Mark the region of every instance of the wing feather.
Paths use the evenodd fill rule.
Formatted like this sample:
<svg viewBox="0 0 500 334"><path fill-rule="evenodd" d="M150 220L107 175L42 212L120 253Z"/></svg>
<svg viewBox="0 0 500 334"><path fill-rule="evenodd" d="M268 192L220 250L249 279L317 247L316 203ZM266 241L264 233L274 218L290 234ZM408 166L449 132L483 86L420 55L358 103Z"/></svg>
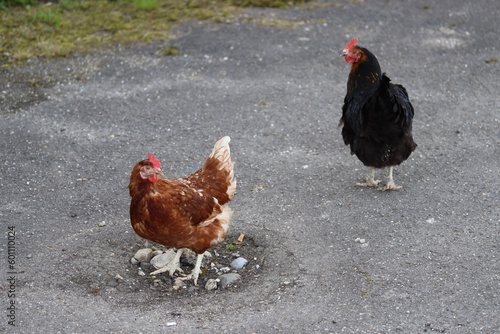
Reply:
<svg viewBox="0 0 500 334"><path fill-rule="evenodd" d="M414 109L409 99L406 89L401 85L393 84L389 84L389 92L394 104L393 105L393 110L397 113L396 120L401 126L406 127L410 126L411 128L411 123L414 116Z"/></svg>

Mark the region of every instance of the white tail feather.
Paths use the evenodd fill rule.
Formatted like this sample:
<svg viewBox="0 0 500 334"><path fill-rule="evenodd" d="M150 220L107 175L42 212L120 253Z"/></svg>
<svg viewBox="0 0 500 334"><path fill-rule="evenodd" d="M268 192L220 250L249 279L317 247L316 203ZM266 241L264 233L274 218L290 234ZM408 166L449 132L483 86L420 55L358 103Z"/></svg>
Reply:
<svg viewBox="0 0 500 334"><path fill-rule="evenodd" d="M225 136L218 141L217 141L212 152L209 156L215 158L221 162L220 169L228 171L229 175L228 176L228 180L230 184L228 188L227 193L230 199L232 199L236 190L236 179L234 176L234 172L233 170L234 164L231 159L230 153L230 149L229 144L231 140L229 136Z"/></svg>
<svg viewBox="0 0 500 334"><path fill-rule="evenodd" d="M230 151L229 144L230 140L231 140L229 136L225 136L215 143L214 148L209 157L214 157L223 162L228 159L229 159L230 162Z"/></svg>

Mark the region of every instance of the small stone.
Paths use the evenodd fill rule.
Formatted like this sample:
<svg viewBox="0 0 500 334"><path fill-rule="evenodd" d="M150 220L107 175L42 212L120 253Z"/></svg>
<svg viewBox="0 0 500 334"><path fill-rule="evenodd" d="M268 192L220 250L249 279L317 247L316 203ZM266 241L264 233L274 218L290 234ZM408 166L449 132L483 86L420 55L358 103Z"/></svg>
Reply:
<svg viewBox="0 0 500 334"><path fill-rule="evenodd" d="M132 257L130 260L130 262L134 265L138 265L140 263L139 259L138 261L135 257Z"/></svg>
<svg viewBox="0 0 500 334"><path fill-rule="evenodd" d="M104 221L102 221L98 223L99 228L100 227L102 227L106 226L106 222Z"/></svg>
<svg viewBox="0 0 500 334"><path fill-rule="evenodd" d="M219 279L208 279L206 284L205 285L205 289L211 291L209 290L213 290L217 289L218 285Z"/></svg>
<svg viewBox="0 0 500 334"><path fill-rule="evenodd" d="M249 261L242 257L239 257L237 258L231 262L230 266L235 269L242 269L248 262Z"/></svg>
<svg viewBox="0 0 500 334"><path fill-rule="evenodd" d="M359 241L362 245L363 244L367 241L364 239L359 239Z"/></svg>
<svg viewBox="0 0 500 334"><path fill-rule="evenodd" d="M28 254L26 257L27 259L31 259L32 258L32 254Z"/></svg>
<svg viewBox="0 0 500 334"><path fill-rule="evenodd" d="M222 287L226 287L235 282L241 278L241 275L240 275L236 273L229 273L219 276L221 288Z"/></svg>
<svg viewBox="0 0 500 334"><path fill-rule="evenodd" d="M138 275L141 276L145 276L146 275L144 271L140 268L138 270Z"/></svg>
<svg viewBox="0 0 500 334"><path fill-rule="evenodd" d="M360 242L360 238L359 237L355 239L355 242Z"/></svg>
<svg viewBox="0 0 500 334"><path fill-rule="evenodd" d="M176 278L174 281L173 285L173 289L176 290L177 290L182 287L186 287L186 283L180 278Z"/></svg>
<svg viewBox="0 0 500 334"><path fill-rule="evenodd" d="M140 262L148 262L151 260L152 256L152 250L149 248L142 248L144 249L139 249L134 256L134 258Z"/></svg>
<svg viewBox="0 0 500 334"><path fill-rule="evenodd" d="M116 274L114 278L117 280L123 280L123 277L121 275L117 274Z"/></svg>
<svg viewBox="0 0 500 334"><path fill-rule="evenodd" d="M223 267L218 270L222 273L222 274L230 272L232 270L228 267Z"/></svg>
<svg viewBox="0 0 500 334"><path fill-rule="evenodd" d="M139 266L142 270L149 271L153 270L153 266L148 262L141 262L139 265Z"/></svg>
<svg viewBox="0 0 500 334"><path fill-rule="evenodd" d="M156 256L150 260L150 263L157 269L164 267L170 262L172 261L176 254L176 252L172 250L167 250L166 252Z"/></svg>
<svg viewBox="0 0 500 334"><path fill-rule="evenodd" d="M171 327L176 326L176 322L167 322L166 325L167 327Z"/></svg>

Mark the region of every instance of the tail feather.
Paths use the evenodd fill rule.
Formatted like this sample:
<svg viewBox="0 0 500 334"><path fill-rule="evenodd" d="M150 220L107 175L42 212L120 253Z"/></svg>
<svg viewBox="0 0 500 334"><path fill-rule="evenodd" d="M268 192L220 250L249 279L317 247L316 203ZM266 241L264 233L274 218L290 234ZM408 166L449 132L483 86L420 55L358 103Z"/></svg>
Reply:
<svg viewBox="0 0 500 334"><path fill-rule="evenodd" d="M231 140L229 136L225 136L218 141L217 141L209 157L217 159L220 163L219 169L227 171L228 175L227 179L229 183L228 187L227 192L229 199L233 199L236 188L236 180L233 169L234 165L231 159L230 153L230 149L229 144Z"/></svg>
<svg viewBox="0 0 500 334"><path fill-rule="evenodd" d="M229 144L230 140L231 140L229 136L226 136L217 141L209 157L213 157L216 158L222 162L226 162L224 161L228 160L230 161L230 151Z"/></svg>

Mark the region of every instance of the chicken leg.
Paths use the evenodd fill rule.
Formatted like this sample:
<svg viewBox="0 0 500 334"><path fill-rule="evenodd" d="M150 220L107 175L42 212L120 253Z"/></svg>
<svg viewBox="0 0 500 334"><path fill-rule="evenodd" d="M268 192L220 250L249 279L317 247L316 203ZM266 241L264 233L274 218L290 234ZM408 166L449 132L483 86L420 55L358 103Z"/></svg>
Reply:
<svg viewBox="0 0 500 334"><path fill-rule="evenodd" d="M402 186L397 185L394 183L393 176L393 166L390 166L389 169L388 181L384 187L377 188L382 191L391 190L397 190L402 189Z"/></svg>
<svg viewBox="0 0 500 334"><path fill-rule="evenodd" d="M197 254L197 256L196 263L194 268L189 275L183 275L183 277L178 278L183 281L186 280L193 280L193 284L196 286L198 285L197 282L199 275L201 271L201 266L204 254Z"/></svg>
<svg viewBox="0 0 500 334"><path fill-rule="evenodd" d="M356 186L367 187L377 187L381 180L375 180L375 169L374 167L370 167L370 173L366 178L366 182L364 183L356 183Z"/></svg>
<svg viewBox="0 0 500 334"><path fill-rule="evenodd" d="M178 249L174 258L163 267L160 268L150 273L150 275L155 275L168 271L170 276L173 277L173 276L176 271L182 273L184 272L180 266L180 259L182 254L185 249L181 248L183 249Z"/></svg>
<svg viewBox="0 0 500 334"><path fill-rule="evenodd" d="M183 276L178 278L183 281L192 279L195 286L197 286L197 282L199 275L201 271L201 267L202 261L204 256L211 257L211 253L207 251L202 254L197 254L197 257L195 267L189 275L185 275L184 272L180 266L180 260L181 256L186 249L182 247L182 249L177 250L175 257L165 266L156 270L156 271L150 273L150 275L156 275L164 272L169 271L169 274L172 278L175 272L179 272Z"/></svg>

